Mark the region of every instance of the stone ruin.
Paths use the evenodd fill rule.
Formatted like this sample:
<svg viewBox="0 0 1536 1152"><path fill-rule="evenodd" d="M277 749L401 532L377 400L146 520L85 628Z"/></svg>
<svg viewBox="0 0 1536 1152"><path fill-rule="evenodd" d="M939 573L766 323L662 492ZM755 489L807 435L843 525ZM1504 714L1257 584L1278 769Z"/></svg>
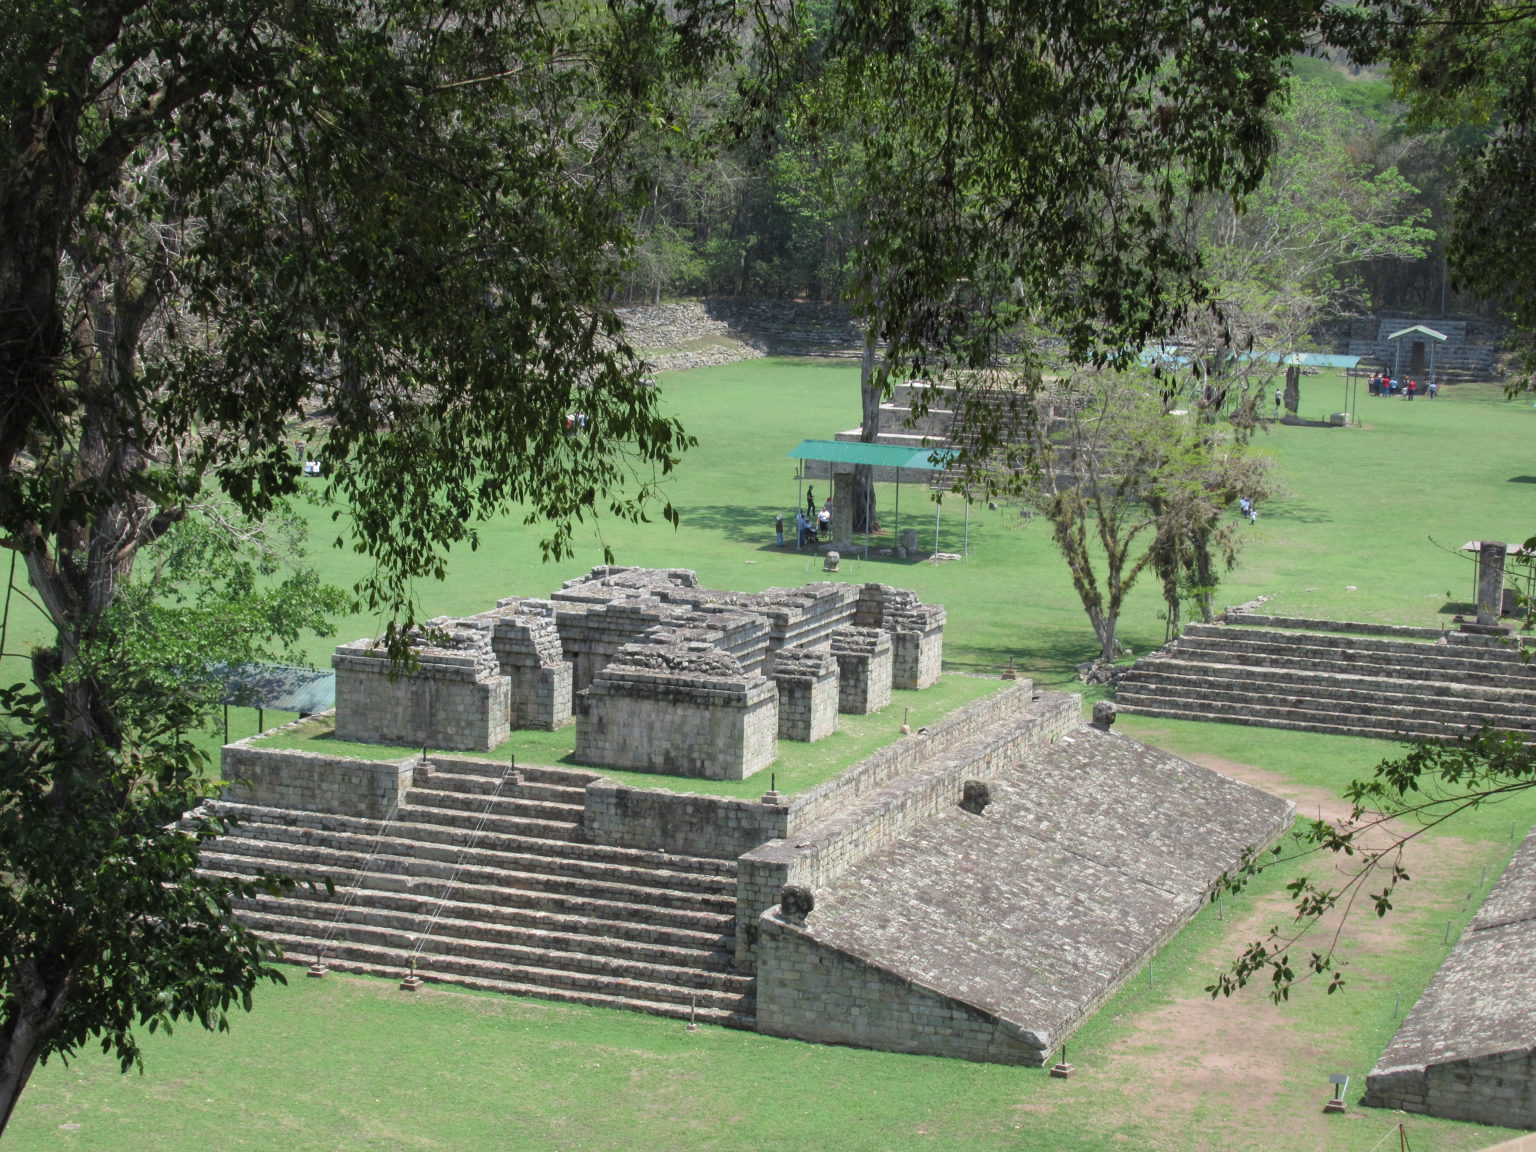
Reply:
<svg viewBox="0 0 1536 1152"><path fill-rule="evenodd" d="M576 760L586 764L704 778L744 779L773 762L778 739L816 741L835 731L837 713L864 714L885 707L893 689L925 689L941 672L944 610L921 603L913 592L880 584L813 583L797 588L741 593L702 589L692 571L601 566L565 584L548 599L511 597L475 617L434 619L408 637L415 665L396 669L377 640L363 639L336 648L336 734L341 740L487 752L519 729L554 730L576 720Z"/></svg>

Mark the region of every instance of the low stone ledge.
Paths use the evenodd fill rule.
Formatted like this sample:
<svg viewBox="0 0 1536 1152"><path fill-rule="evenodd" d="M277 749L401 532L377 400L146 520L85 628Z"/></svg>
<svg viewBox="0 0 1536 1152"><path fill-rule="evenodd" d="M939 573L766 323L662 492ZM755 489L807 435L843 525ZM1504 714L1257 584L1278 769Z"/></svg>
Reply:
<svg viewBox="0 0 1536 1152"><path fill-rule="evenodd" d="M372 761L294 750L256 747L242 741L224 746L221 752L221 774L227 783L221 798L233 803L252 804L381 819L386 818L413 783L414 773L423 759L418 753L394 760Z"/></svg>
<svg viewBox="0 0 1536 1152"><path fill-rule="evenodd" d="M586 786L583 825L590 840L599 844L721 859L734 859L767 841L783 837L787 831L788 807L748 800L636 788L607 779L597 779Z"/></svg>

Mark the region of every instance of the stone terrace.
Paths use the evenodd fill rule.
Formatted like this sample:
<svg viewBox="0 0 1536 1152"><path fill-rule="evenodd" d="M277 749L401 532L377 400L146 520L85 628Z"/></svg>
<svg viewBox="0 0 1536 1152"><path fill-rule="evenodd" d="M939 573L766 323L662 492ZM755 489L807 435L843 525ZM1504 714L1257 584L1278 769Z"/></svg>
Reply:
<svg viewBox="0 0 1536 1152"><path fill-rule="evenodd" d="M1363 1104L1480 1123L1519 1128L1536 1128L1536 1001L1530 994L1536 983L1536 834L1528 836L1488 898L1370 1073Z"/></svg>
<svg viewBox="0 0 1536 1152"><path fill-rule="evenodd" d="M1493 637L1401 627L1287 619L1231 613L1223 624L1192 624L1172 646L1138 661L1116 685L1116 703L1124 712L1396 739L1446 739L1483 724L1529 736L1536 727L1536 668L1510 643Z"/></svg>
<svg viewBox="0 0 1536 1152"><path fill-rule="evenodd" d="M873 1047L1037 1065L1201 907L1214 882L1249 847L1264 845L1290 826L1291 804L1126 738L1084 726L1004 767L982 790L991 800L977 813L952 804L814 893L815 909L799 921L780 910L765 915L759 947L759 1023L764 1032Z"/></svg>

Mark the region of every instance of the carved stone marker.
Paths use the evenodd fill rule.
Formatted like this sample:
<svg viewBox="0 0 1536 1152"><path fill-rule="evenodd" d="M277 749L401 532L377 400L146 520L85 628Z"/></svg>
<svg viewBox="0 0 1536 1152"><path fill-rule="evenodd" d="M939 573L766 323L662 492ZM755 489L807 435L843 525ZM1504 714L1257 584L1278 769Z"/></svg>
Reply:
<svg viewBox="0 0 1536 1152"><path fill-rule="evenodd" d="M1481 625L1497 625L1502 604L1507 545L1501 542L1480 541L1478 553L1477 623Z"/></svg>
<svg viewBox="0 0 1536 1152"><path fill-rule="evenodd" d="M813 893L810 889L797 885L785 885L781 892L780 908L782 914L786 919L802 924L814 907L815 901Z"/></svg>
<svg viewBox="0 0 1536 1152"><path fill-rule="evenodd" d="M1108 732L1114 723L1117 716L1117 708L1113 702L1105 700L1096 701L1093 707L1092 718L1093 726Z"/></svg>
<svg viewBox="0 0 1536 1152"><path fill-rule="evenodd" d="M965 780L963 784L963 792L960 806L963 810L980 816L991 801L990 787L987 782L976 780Z"/></svg>

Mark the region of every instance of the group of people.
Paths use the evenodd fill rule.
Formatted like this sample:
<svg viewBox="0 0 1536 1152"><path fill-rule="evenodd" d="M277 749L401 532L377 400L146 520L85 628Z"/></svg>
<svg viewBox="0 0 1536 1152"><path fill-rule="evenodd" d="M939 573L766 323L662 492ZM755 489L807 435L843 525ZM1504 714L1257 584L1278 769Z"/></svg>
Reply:
<svg viewBox="0 0 1536 1152"><path fill-rule="evenodd" d="M825 539L830 536L832 512L832 503L829 497L818 511L816 506L813 486L807 486L807 505L804 511L796 510L795 517L797 540L796 547L800 548L816 543L818 539ZM776 546L783 546L785 542L784 531L784 516L780 514L775 517Z"/></svg>
<svg viewBox="0 0 1536 1152"><path fill-rule="evenodd" d="M1427 394L1432 399L1438 395L1438 383L1432 380L1427 386L1408 378L1402 378L1384 373L1375 373L1369 380L1369 395L1392 396L1401 395L1412 401L1416 395Z"/></svg>

